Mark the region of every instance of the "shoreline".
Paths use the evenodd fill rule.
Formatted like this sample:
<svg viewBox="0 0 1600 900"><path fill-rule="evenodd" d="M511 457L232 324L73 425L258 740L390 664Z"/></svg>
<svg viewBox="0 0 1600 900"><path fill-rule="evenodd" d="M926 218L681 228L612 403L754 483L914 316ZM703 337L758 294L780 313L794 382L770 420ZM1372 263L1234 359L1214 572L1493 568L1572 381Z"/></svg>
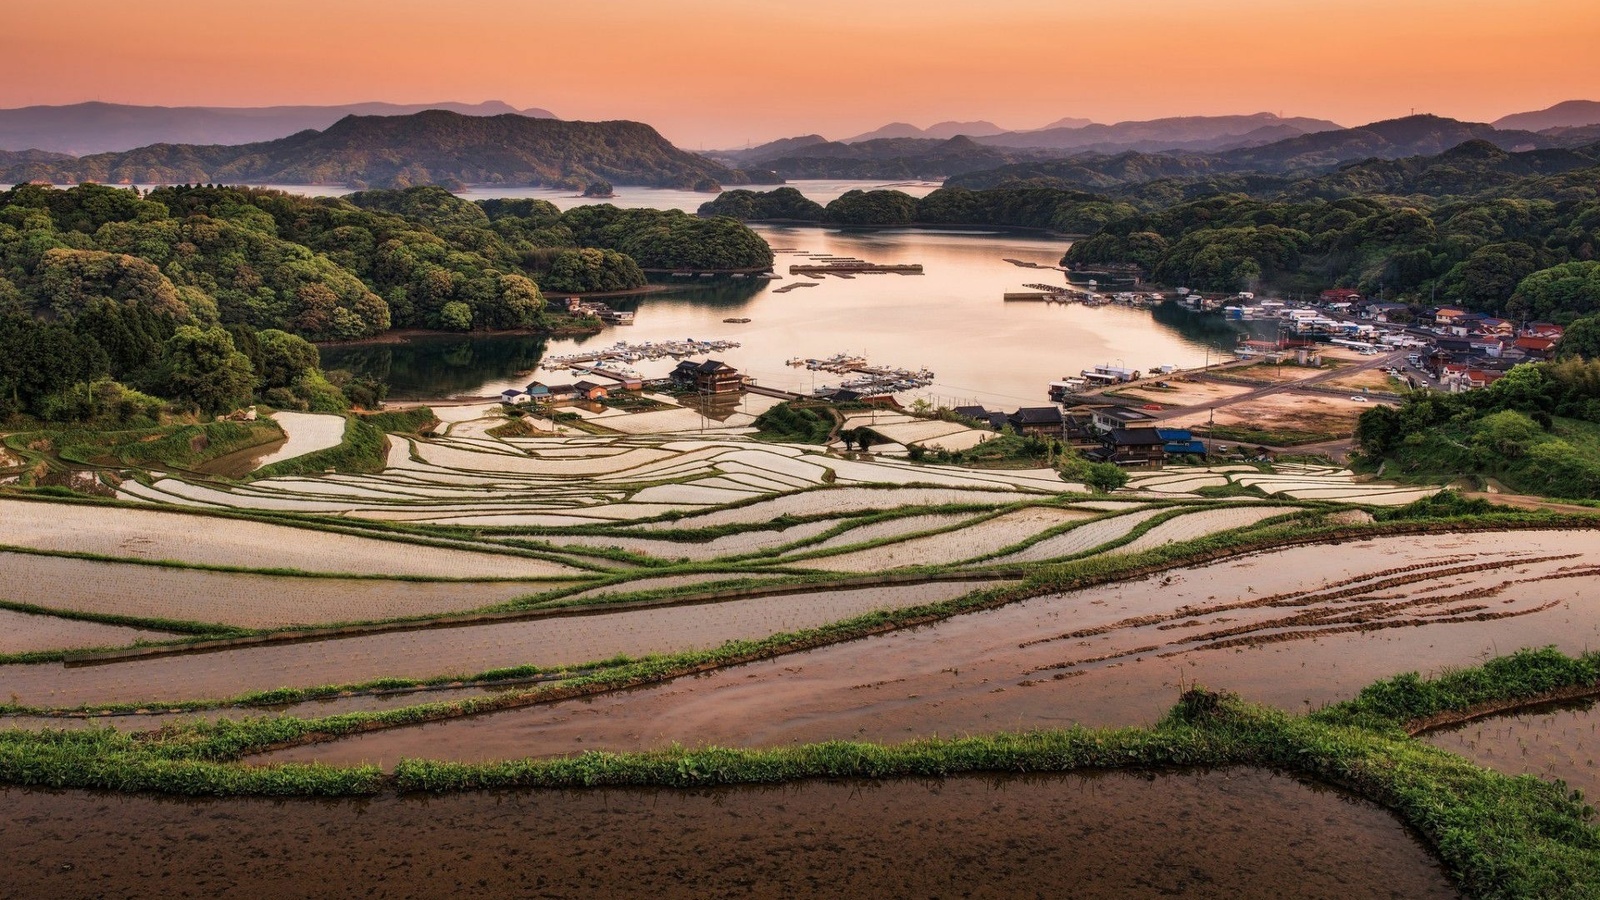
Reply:
<svg viewBox="0 0 1600 900"><path fill-rule="evenodd" d="M879 231L897 229L910 229L939 232L967 232L976 230L989 231L998 234L1029 234L1074 241L1087 239L1091 235L1059 232L1044 228L1026 226L971 223L925 223L919 222L888 224L858 224L834 223L805 219L768 218L741 220L744 225L763 225L800 228L813 228L840 231Z"/></svg>
<svg viewBox="0 0 1600 900"><path fill-rule="evenodd" d="M605 327L603 323L597 328L558 328L552 329L530 328L460 331L416 328L394 329L369 337L351 340L312 341L315 347L346 347L375 346L407 343L417 338L438 337L461 337L474 338L508 336L534 336L555 338L601 334Z"/></svg>

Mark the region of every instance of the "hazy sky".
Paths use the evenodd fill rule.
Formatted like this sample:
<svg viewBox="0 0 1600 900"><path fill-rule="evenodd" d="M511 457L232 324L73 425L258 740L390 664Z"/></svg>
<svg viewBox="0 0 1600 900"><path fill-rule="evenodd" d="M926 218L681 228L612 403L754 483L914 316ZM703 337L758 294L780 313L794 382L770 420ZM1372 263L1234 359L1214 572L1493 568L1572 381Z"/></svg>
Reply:
<svg viewBox="0 0 1600 900"><path fill-rule="evenodd" d="M686 148L725 147L812 131L839 138L892 121L990 120L1009 128L1036 127L1067 115L1105 122L1175 115L1271 112L1327 118L1348 125L1424 111L1479 121L1575 98L1600 99L1600 2L1593 0L707 0L79 0L6 0L5 49L0 54L0 106L106 101L166 105L226 105L502 99L520 107L539 106L571 119L629 118L649 122Z"/></svg>

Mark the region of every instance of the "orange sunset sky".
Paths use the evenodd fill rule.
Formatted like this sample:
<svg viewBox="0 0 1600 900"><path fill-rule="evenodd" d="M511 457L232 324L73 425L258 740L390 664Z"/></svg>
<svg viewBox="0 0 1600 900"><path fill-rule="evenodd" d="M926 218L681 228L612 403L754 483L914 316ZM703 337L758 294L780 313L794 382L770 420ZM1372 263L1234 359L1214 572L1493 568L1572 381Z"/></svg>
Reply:
<svg viewBox="0 0 1600 900"><path fill-rule="evenodd" d="M1022 0L586 0L210 0L8 0L0 67L0 107L97 101L165 105L247 105L502 99L520 107L539 106L571 119L629 118L650 122L683 147L728 147L811 131L839 138L890 122L988 119L1006 128L1031 128L1068 115L1106 122L1176 115L1271 112L1327 118L1348 126L1416 111L1481 121L1570 99L1600 99L1600 3L1595 0Z"/></svg>

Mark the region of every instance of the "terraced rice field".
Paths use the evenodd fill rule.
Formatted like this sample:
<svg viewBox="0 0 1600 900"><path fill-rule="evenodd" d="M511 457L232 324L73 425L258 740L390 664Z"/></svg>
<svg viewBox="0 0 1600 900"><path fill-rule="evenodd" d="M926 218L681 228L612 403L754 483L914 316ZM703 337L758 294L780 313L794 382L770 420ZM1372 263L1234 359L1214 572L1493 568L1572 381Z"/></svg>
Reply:
<svg viewBox="0 0 1600 900"><path fill-rule="evenodd" d="M810 539L839 525L841 520L825 519L780 529L751 531L720 537L707 541L678 541L629 536L603 535L561 535L550 537L550 543L564 547L615 548L667 560L682 559L704 561L753 553Z"/></svg>
<svg viewBox="0 0 1600 900"><path fill-rule="evenodd" d="M336 446L341 442L345 429L345 420L343 416L281 411L271 417L284 432L287 438L286 442L273 453L261 459L258 464L263 466Z"/></svg>
<svg viewBox="0 0 1600 900"><path fill-rule="evenodd" d="M236 695L255 690L361 682L383 677L425 678L471 674L510 666L533 665L548 667L583 664L623 654L637 656L715 647L725 642L814 627L878 609L890 609L959 596L985 586L982 582L951 581L894 587L836 588L712 603L502 621L445 628L381 632L307 642L284 642L239 647L225 651L148 658L82 668L64 668L56 663L7 666L6 689L16 702L30 706L57 707L124 702L161 702Z"/></svg>
<svg viewBox="0 0 1600 900"><path fill-rule="evenodd" d="M1356 503L1378 506L1396 506L1434 495L1439 489L1407 487L1384 482L1360 479L1349 471L1325 466L1285 465L1276 466L1272 473L1244 466L1175 469L1132 475L1129 484L1130 489L1170 495L1192 494L1203 487L1218 487L1230 484L1257 488L1268 494L1294 499Z"/></svg>
<svg viewBox="0 0 1600 900"><path fill-rule="evenodd" d="M1253 525L1266 519L1292 512L1293 508L1275 507L1236 507L1187 513L1159 524L1129 543L1117 548L1113 552L1133 554L1146 551L1170 543L1190 540L1221 532Z"/></svg>
<svg viewBox="0 0 1600 900"><path fill-rule="evenodd" d="M220 572L0 552L0 599L54 610L266 628L436 615L470 611L545 592L567 581L435 582L304 577Z"/></svg>
<svg viewBox="0 0 1600 900"><path fill-rule="evenodd" d="M985 556L1029 538L1042 531L1070 522L1089 518L1092 514L1075 510L1048 508L1030 508L1012 512L967 526L952 534L927 535L858 551L796 561L797 565L818 570L844 572L874 572L897 568L934 565Z"/></svg>
<svg viewBox="0 0 1600 900"><path fill-rule="evenodd" d="M582 570L546 560L470 550L453 549L228 518L188 515L178 512L0 499L0 521L4 522L3 541L7 546L226 567L284 569L312 572L457 578L539 578L581 575Z"/></svg>
<svg viewBox="0 0 1600 900"><path fill-rule="evenodd" d="M0 655L40 651L124 646L139 641L158 641L176 637L170 633L54 617L0 609Z"/></svg>
<svg viewBox="0 0 1600 900"><path fill-rule="evenodd" d="M1265 552L1100 588L1039 597L913 630L887 633L643 689L383 732L275 754L268 758L347 762L404 756L479 759L563 754L582 749L633 750L670 744L775 745L841 738L888 741L1077 722L1110 725L1151 723L1169 708L1183 683L1236 690L1247 698L1298 711L1346 697L1401 665L1425 672L1467 664L1510 647L1552 645L1574 653L1600 644L1600 604L1590 603L1600 570L1588 563L1600 549L1600 532L1553 531L1395 537Z"/></svg>
<svg viewBox="0 0 1600 900"><path fill-rule="evenodd" d="M985 561L995 564L1011 564L1067 558L1082 554L1125 536L1142 523L1164 513L1165 509L1156 508L1099 519L1058 535L1041 540L1021 550Z"/></svg>

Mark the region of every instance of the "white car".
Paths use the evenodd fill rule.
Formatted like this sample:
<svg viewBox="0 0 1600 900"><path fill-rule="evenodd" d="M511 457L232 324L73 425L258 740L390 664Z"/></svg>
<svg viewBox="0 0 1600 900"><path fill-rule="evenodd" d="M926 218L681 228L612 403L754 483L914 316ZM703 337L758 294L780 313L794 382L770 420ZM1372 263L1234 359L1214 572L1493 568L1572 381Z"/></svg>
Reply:
<svg viewBox="0 0 1600 900"><path fill-rule="evenodd" d="M1349 398L1351 401L1363 403L1367 402L1366 398L1362 396L1357 395L1353 395Z"/></svg>

